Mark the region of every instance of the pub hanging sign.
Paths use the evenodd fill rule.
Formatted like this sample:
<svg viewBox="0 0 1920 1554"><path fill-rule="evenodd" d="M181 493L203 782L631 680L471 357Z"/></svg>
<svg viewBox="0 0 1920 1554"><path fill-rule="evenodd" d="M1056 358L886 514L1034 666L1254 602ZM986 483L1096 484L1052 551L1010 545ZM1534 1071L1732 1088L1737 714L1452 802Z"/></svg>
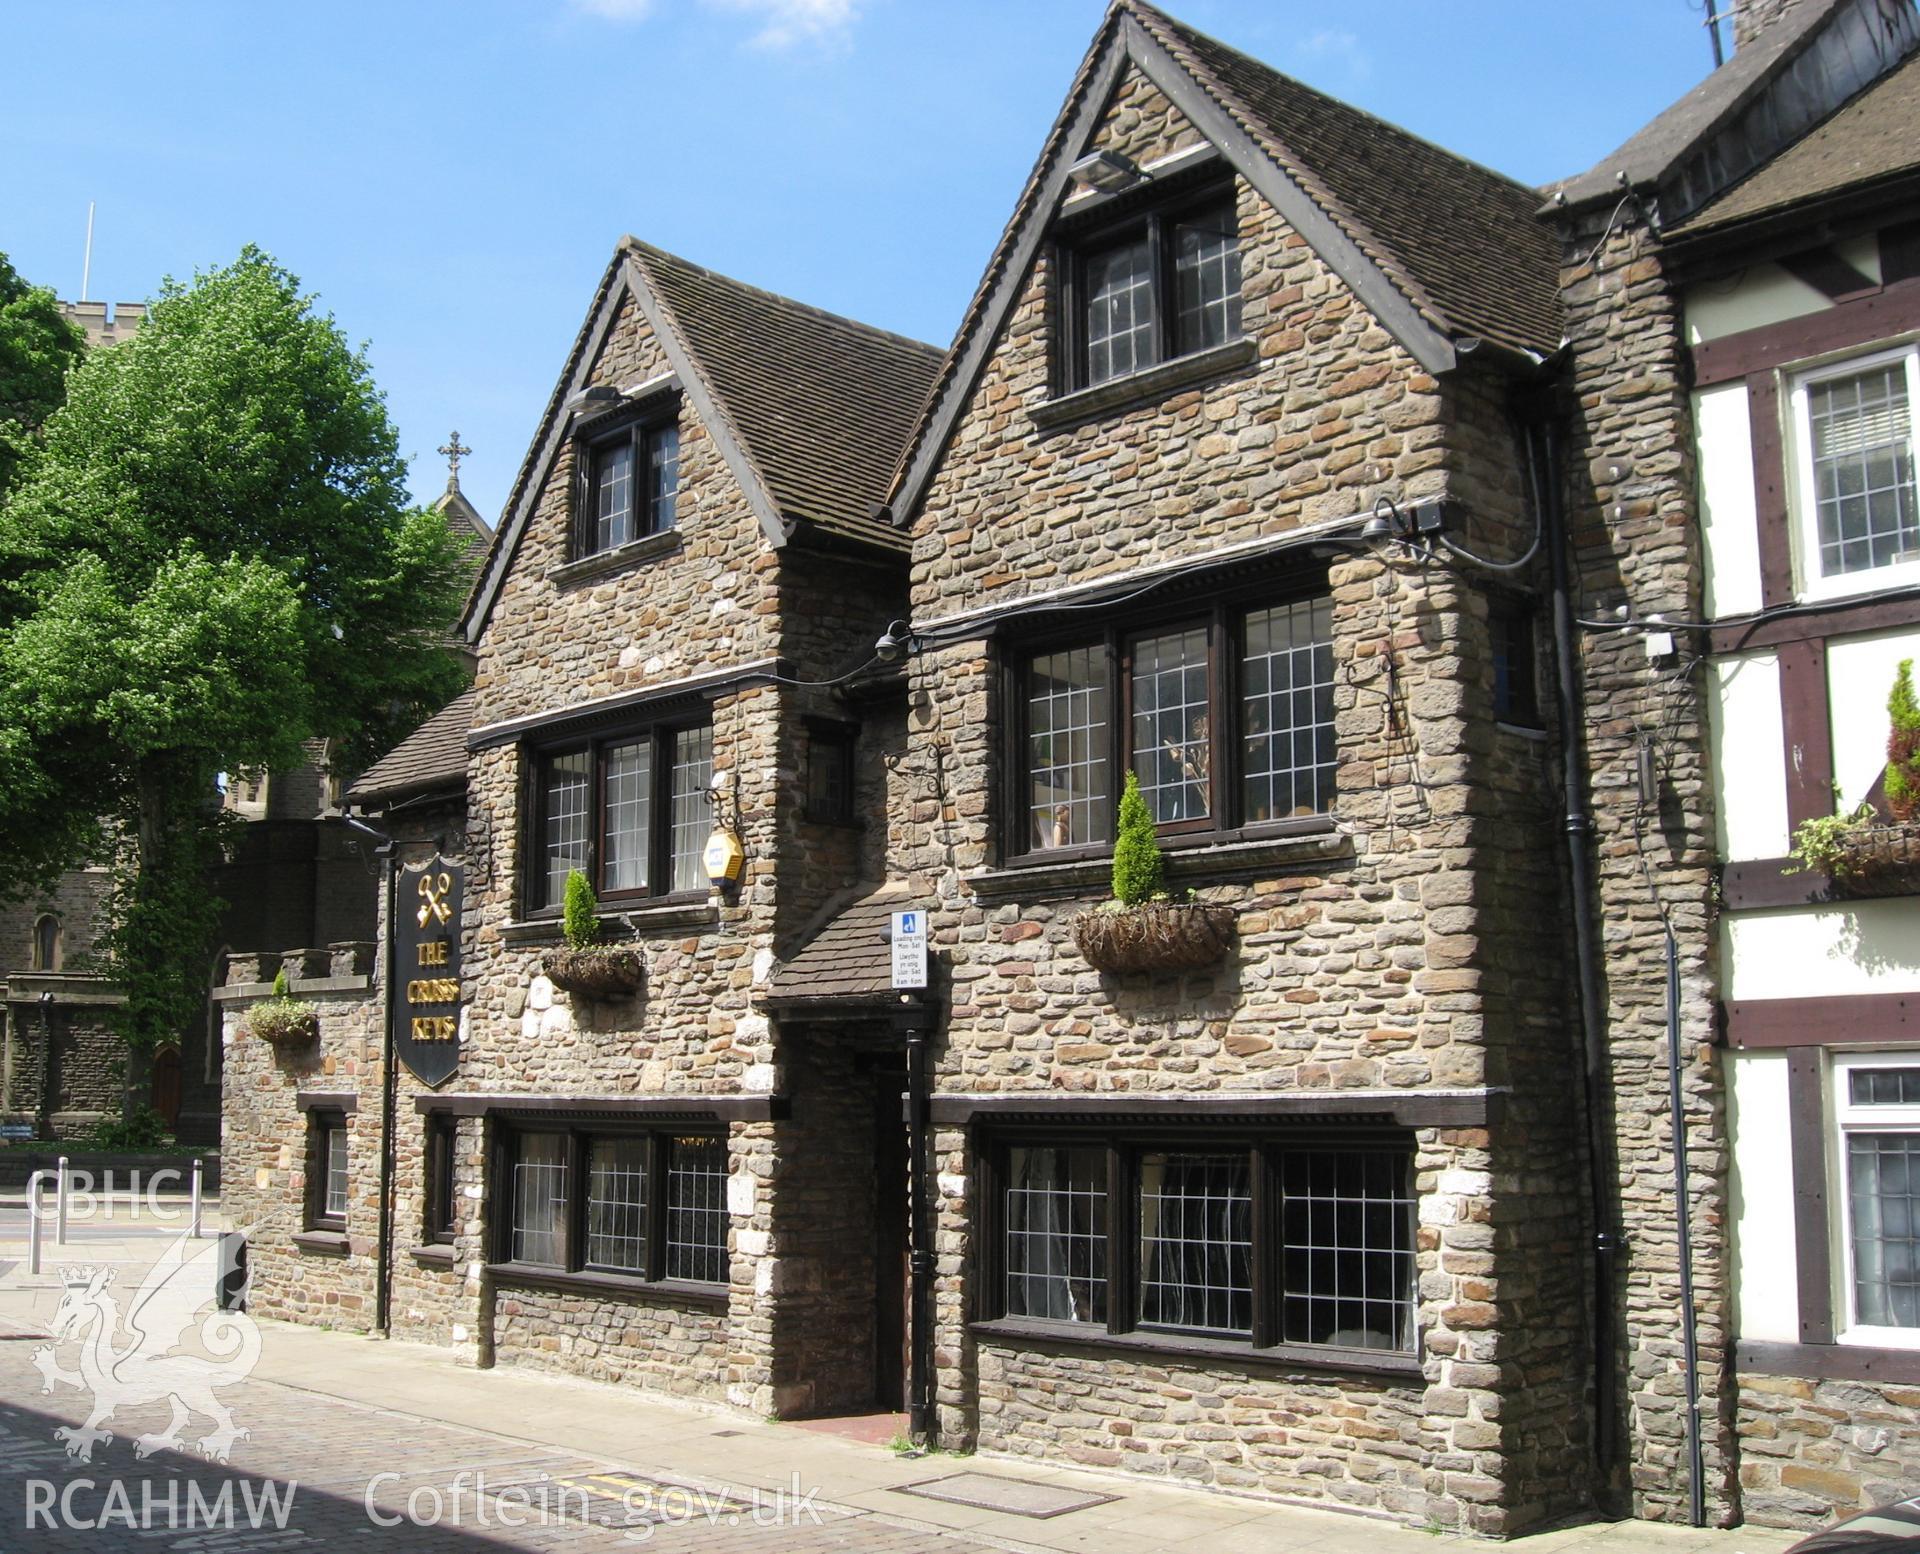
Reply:
<svg viewBox="0 0 1920 1554"><path fill-rule="evenodd" d="M392 936L394 962L389 984L389 1019L394 1051L407 1069L430 1088L444 1083L457 1070L460 1044L460 1003L461 913L464 896L464 866L436 855L428 863L404 867L398 878Z"/></svg>

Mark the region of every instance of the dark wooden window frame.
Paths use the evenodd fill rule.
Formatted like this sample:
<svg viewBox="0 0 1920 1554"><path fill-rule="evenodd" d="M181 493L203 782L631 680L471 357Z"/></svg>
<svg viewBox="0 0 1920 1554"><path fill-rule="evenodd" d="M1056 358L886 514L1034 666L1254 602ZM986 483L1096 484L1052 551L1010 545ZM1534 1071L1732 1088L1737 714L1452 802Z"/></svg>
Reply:
<svg viewBox="0 0 1920 1554"><path fill-rule="evenodd" d="M457 1203L458 1121L450 1112L432 1112L423 1117L423 1243L429 1245L450 1245L454 1242Z"/></svg>
<svg viewBox="0 0 1920 1554"><path fill-rule="evenodd" d="M1318 1357L1338 1366L1353 1361L1387 1370L1418 1370L1418 1333L1413 1350L1353 1350L1339 1346L1279 1340L1283 1257L1279 1163L1287 1155L1346 1148L1390 1152L1404 1157L1407 1196L1412 1199L1415 1141L1410 1129L1363 1125L1307 1125L1234 1116L1199 1125L1160 1119L1099 1119L1062 1116L1058 1122L976 1123L971 1141L976 1183L971 1209L976 1231L971 1320L982 1333L1086 1343L1143 1341L1232 1359L1265 1356L1308 1364ZM1169 1148L1250 1155L1254 1249L1251 1260L1253 1329L1249 1340L1143 1324L1138 1319L1139 1159L1149 1150ZM1004 1195L1010 1149L1024 1147L1105 1148L1107 1160L1107 1322L1103 1325L1007 1315ZM1418 1307L1417 1270L1401 1297L1412 1330Z"/></svg>
<svg viewBox="0 0 1920 1554"><path fill-rule="evenodd" d="M605 417L577 428L574 437L574 467L570 559L579 560L605 554L677 526L677 510L674 523L660 524L651 480L650 455L653 439L664 430L678 431L678 395L670 395L665 403L648 412ZM607 547L597 541L596 482L601 457L624 443L632 448L633 528L627 539ZM676 467L676 499L680 484Z"/></svg>
<svg viewBox="0 0 1920 1554"><path fill-rule="evenodd" d="M1496 721L1515 727L1538 730L1542 725L1539 695L1539 621L1533 601L1514 594L1495 592L1489 594L1489 637L1490 671L1495 634L1503 625L1510 643L1517 645L1520 652L1510 660L1508 696L1504 703L1500 695L1497 675L1491 677L1492 703Z"/></svg>
<svg viewBox="0 0 1920 1554"><path fill-rule="evenodd" d="M666 1192L672 1139L682 1137L727 1142L725 1125L677 1122L649 1126L622 1118L588 1118L535 1114L500 1118L494 1126L488 1173L490 1202L489 1267L497 1282L661 1293L724 1304L729 1286L725 1280L712 1282L670 1279L665 1276L668 1223ZM588 1169L592 1142L612 1138L645 1140L648 1208L641 1270L599 1268L585 1261ZM523 1134L561 1134L566 1140L566 1198L560 1226L561 1260L560 1264L521 1264L512 1258L512 1174Z"/></svg>
<svg viewBox="0 0 1920 1554"><path fill-rule="evenodd" d="M587 874L602 905L645 901L669 904L704 901L708 893L704 879L698 888L675 891L671 883L672 753L674 735L713 726L708 715L677 717L529 748L527 764L529 782L522 809L529 819L523 833L525 862L521 886L524 919L559 916L564 903L543 901L547 873L546 832L549 770L554 759L583 751L589 752ZM651 742L649 838L649 887L609 891L604 884L606 750L643 741Z"/></svg>
<svg viewBox="0 0 1920 1554"><path fill-rule="evenodd" d="M807 741L803 815L810 823L849 825L856 821L856 762L859 727L853 723L811 716L804 719ZM835 801L823 803L817 789L815 761L824 755L838 759L842 769L841 790Z"/></svg>
<svg viewBox="0 0 1920 1554"><path fill-rule="evenodd" d="M329 1142L332 1133L347 1134L347 1113L342 1107L310 1106L307 1110L306 1188L302 1228L310 1232L345 1232L347 1215L330 1213L326 1206ZM349 1159L351 1155L351 1140L348 1134Z"/></svg>
<svg viewBox="0 0 1920 1554"><path fill-rule="evenodd" d="M1108 745L1106 754L1108 801L1116 810L1131 755L1132 719L1132 645L1143 639L1202 626L1208 631L1209 726L1210 730L1209 815L1206 819L1162 823L1156 830L1167 841L1222 842L1326 830L1328 814L1248 822L1242 820L1240 712L1241 669L1245 648L1245 616L1262 608L1279 608L1328 596L1325 580L1318 579L1232 590L1205 606L1188 603L1113 615L1099 628L1061 628L1008 638L1002 669L1007 759L1002 761L1001 824L1002 857L1011 865L1063 862L1111 855L1112 841L1041 849L1032 846L1028 793L1029 728L1028 687L1031 660L1041 654L1084 646L1103 650L1109 699Z"/></svg>
<svg viewBox="0 0 1920 1554"><path fill-rule="evenodd" d="M1056 333L1062 347L1053 365L1053 392L1059 396L1117 383L1209 348L1202 345L1180 343L1173 334L1177 327L1176 262L1171 229L1184 219L1214 208L1225 208L1238 228L1237 186L1211 169L1201 185L1178 179L1168 190L1149 187L1153 202L1118 213L1114 207L1132 204L1124 199L1103 207L1096 219L1062 223L1054 235L1055 270L1059 278ZM1092 384L1088 377L1085 264L1088 256L1130 240L1144 232L1148 238L1154 302L1154 359L1130 372Z"/></svg>

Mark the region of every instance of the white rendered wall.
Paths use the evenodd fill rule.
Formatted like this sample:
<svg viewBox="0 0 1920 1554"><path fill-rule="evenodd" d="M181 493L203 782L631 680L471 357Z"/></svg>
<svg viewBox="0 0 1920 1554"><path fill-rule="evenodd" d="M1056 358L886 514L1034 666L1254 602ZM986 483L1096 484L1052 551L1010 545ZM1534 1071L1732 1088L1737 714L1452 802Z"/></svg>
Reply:
<svg viewBox="0 0 1920 1554"><path fill-rule="evenodd" d="M1736 272L1732 277L1696 286L1687 292L1684 303L1687 334L1691 345L1821 311L1833 305L1821 292L1795 278L1775 264L1764 263ZM1881 273L1877 235L1870 234L1835 246L1839 257L1877 284Z"/></svg>
<svg viewBox="0 0 1920 1554"><path fill-rule="evenodd" d="M1723 995L1730 1000L1843 996L1920 991L1920 918L1912 898L1890 898L1808 908L1729 914L1721 920ZM1808 1043L1832 1039L1830 1032L1809 1030Z"/></svg>
<svg viewBox="0 0 1920 1554"><path fill-rule="evenodd" d="M1727 861L1776 858L1785 855L1789 844L1785 744L1777 655L1770 649L1713 661L1708 667L1707 704L1711 744L1718 857Z"/></svg>
<svg viewBox="0 0 1920 1554"><path fill-rule="evenodd" d="M1788 1066L1785 1052L1727 1053L1727 1085L1732 1153L1735 1336L1744 1340L1799 1342L1793 1182L1789 1147Z"/></svg>
<svg viewBox="0 0 1920 1554"><path fill-rule="evenodd" d="M1744 380L1700 392L1693 395L1705 570L1705 605L1709 618L1759 610L1763 601L1748 390Z"/></svg>
<svg viewBox="0 0 1920 1554"><path fill-rule="evenodd" d="M1828 641L1827 666L1834 778L1840 794L1839 803L1849 808L1862 800L1884 771L1889 723L1886 701L1901 659L1920 659L1920 629L1909 628Z"/></svg>

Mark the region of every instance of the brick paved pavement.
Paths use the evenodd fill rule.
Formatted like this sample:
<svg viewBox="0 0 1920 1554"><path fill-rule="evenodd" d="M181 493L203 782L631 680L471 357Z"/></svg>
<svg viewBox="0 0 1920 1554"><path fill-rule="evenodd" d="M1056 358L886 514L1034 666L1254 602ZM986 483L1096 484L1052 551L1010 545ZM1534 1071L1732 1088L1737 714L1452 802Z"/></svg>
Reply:
<svg viewBox="0 0 1920 1554"><path fill-rule="evenodd" d="M128 1409L109 1422L115 1436L86 1463L72 1461L53 1431L84 1420L88 1397L65 1386L44 1397L32 1359L39 1340L0 1337L0 1551L203 1550L226 1554L367 1546L403 1551L656 1549L662 1553L943 1554L982 1547L982 1540L900 1525L871 1513L788 1496L666 1479L617 1462L254 1379L221 1391L248 1436L236 1444L228 1465L165 1449L139 1460L133 1439L168 1423L165 1404Z"/></svg>

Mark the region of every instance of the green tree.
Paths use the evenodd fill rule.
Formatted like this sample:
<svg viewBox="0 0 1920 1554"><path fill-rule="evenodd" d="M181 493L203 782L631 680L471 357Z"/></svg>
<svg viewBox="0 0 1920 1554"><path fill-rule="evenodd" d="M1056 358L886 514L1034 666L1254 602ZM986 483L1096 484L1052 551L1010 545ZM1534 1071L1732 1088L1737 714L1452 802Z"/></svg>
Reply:
<svg viewBox="0 0 1920 1554"><path fill-rule="evenodd" d="M1112 870L1114 896L1123 906L1136 906L1163 894L1163 858L1159 847L1154 820L1140 791L1136 774L1129 768L1118 809L1116 837Z"/></svg>
<svg viewBox="0 0 1920 1554"><path fill-rule="evenodd" d="M29 285L13 268L6 255L0 253L0 497L4 497L46 420L63 403L65 376L86 350L85 333L63 315L52 291Z"/></svg>
<svg viewBox="0 0 1920 1554"><path fill-rule="evenodd" d="M1912 676L1913 659L1900 660L1888 702L1890 725L1884 781L1884 789L1889 809L1896 819L1908 821L1920 805L1920 700L1916 699Z"/></svg>
<svg viewBox="0 0 1920 1554"><path fill-rule="evenodd" d="M234 264L164 288L137 336L84 358L0 516L0 877L18 890L91 856L116 869L107 952L129 998L122 1024L141 1043L172 1033L197 1010L217 907L203 884L220 846L217 776L297 765L307 740L327 738L341 767L359 767L458 691L462 672L444 645L470 578L462 549L439 515L409 507L394 433L363 357L269 257L249 247Z"/></svg>

